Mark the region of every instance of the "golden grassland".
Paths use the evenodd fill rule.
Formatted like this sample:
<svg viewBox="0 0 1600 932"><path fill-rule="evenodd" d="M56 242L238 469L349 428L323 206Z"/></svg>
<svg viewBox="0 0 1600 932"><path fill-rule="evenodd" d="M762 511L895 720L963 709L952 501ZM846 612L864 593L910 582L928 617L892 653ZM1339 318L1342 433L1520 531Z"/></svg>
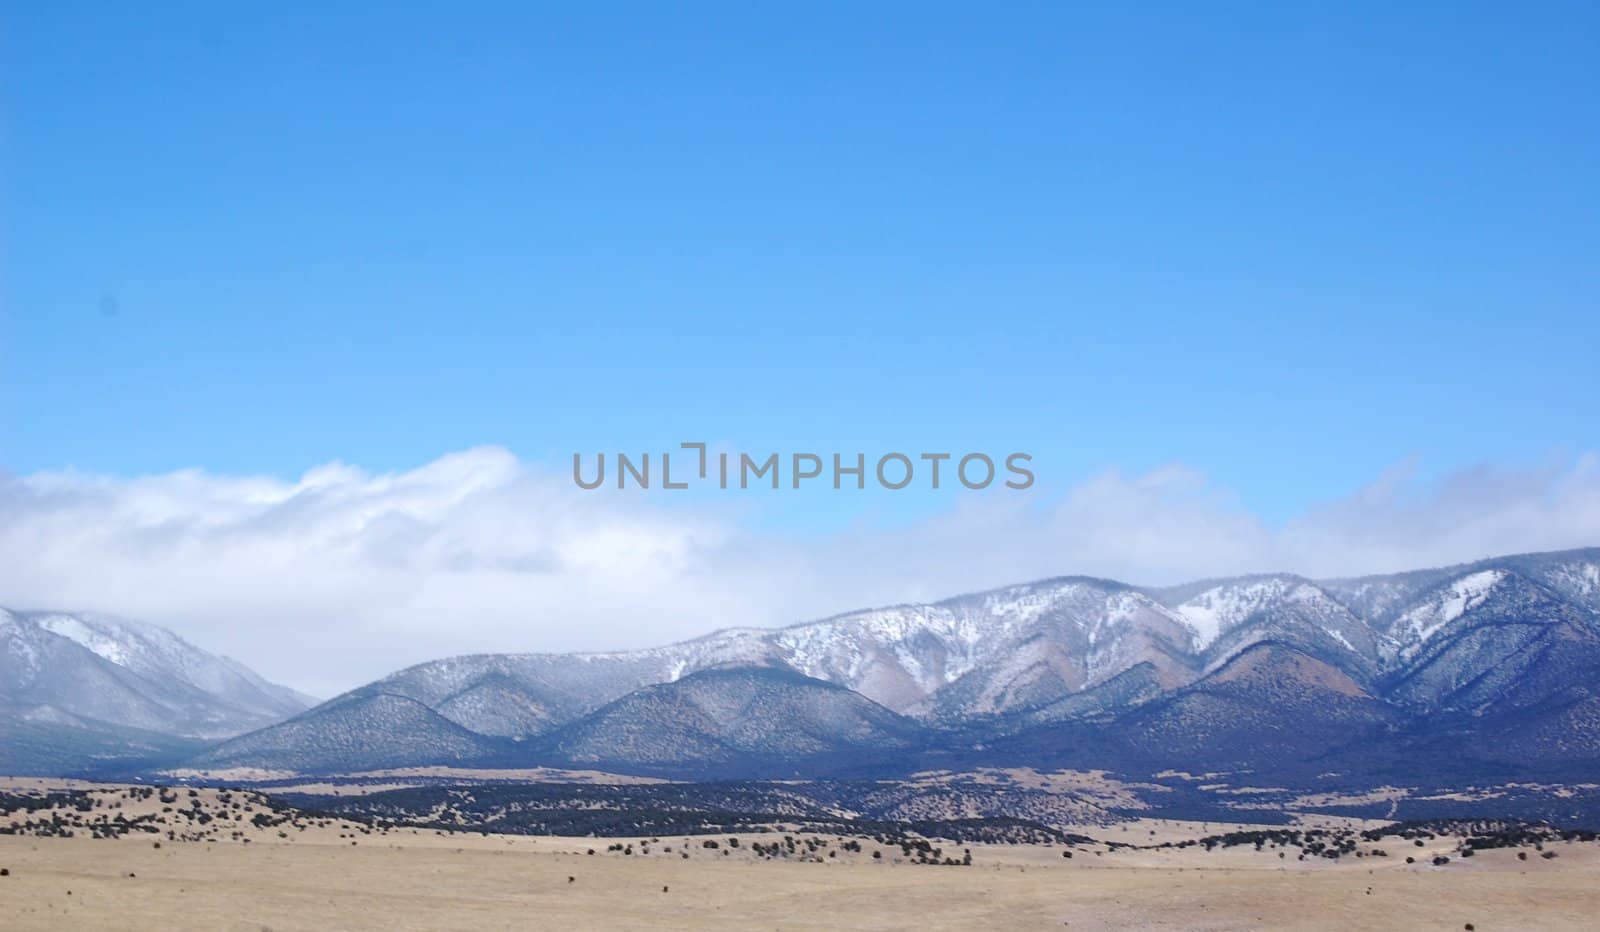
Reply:
<svg viewBox="0 0 1600 932"><path fill-rule="evenodd" d="M200 803L217 816L203 841L133 834L111 839L0 835L0 929L508 929L512 928L753 929L1230 929L1263 927L1337 929L1588 929L1600 914L1600 845L1577 842L1546 845L1557 857L1518 859L1516 849L1491 850L1435 868L1431 856L1451 852L1452 839L1379 842L1391 856L1300 860L1269 848L1127 850L1094 845L1064 859L1062 847L935 843L957 856L971 850L970 867L913 864L897 847L859 838L860 852L843 848L848 838L806 835L818 846L811 860L761 858L753 846L782 840L783 833L740 835L737 848L725 836L612 839L510 836L369 827L331 819L259 828L248 823L249 804L201 789ZM1171 842L1229 830L1235 826L1151 820L1081 831L1108 841ZM117 812L130 816L162 812L159 798L119 798ZM631 854L607 849L626 842Z"/></svg>

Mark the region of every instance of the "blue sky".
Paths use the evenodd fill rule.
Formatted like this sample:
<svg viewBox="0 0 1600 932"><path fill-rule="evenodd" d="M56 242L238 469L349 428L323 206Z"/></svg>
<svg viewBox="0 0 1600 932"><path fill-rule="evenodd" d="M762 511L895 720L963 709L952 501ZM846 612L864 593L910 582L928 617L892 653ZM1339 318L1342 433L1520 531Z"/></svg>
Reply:
<svg viewBox="0 0 1600 932"><path fill-rule="evenodd" d="M138 476L183 469L289 478L334 459L379 472L410 469L453 451L489 443L560 471L574 450L648 450L701 438L751 450L1028 450L1051 488L1114 468L1136 473L1177 461L1206 475L1271 523L1351 492L1407 457L1435 476L1483 463L1535 463L1595 447L1600 365L1600 15L1592 4L1369 4L1313 12L1296 5L907 5L779 11L770 5L368 6L245 11L209 5L6 5L3 35L3 306L0 315L0 469ZM779 525L940 508L930 495L816 497L772 506Z"/></svg>

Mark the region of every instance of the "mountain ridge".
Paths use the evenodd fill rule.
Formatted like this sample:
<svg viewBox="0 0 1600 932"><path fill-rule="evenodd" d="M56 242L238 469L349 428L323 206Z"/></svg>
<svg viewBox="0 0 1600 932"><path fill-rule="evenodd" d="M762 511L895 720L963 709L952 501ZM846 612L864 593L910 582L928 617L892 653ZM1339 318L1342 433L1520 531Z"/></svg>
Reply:
<svg viewBox="0 0 1600 932"><path fill-rule="evenodd" d="M1183 702L1196 725L1226 706L1280 733L1288 727L1269 702L1252 705L1251 690L1269 695L1283 677L1249 680L1246 687L1227 685L1239 659L1264 650L1311 687L1337 674L1376 704L1352 720L1390 737L1433 715L1442 727L1469 695L1480 711L1550 716L1592 696L1587 647L1600 630L1600 548L1488 558L1452 567L1320 582L1294 574L1266 573L1151 589L1078 574L1006 586L926 603L867 609L774 628L729 627L673 644L627 651L461 655L413 665L334 699L384 693L412 698L455 725L499 742L498 760L574 763L552 736L583 728L618 735L643 733L615 726L619 702L665 729L672 724L643 699L710 669L780 670L845 689L915 725L921 752L971 756L970 743L1033 731L1070 743L1086 728L1106 731L1083 739L1089 745L1182 764L1181 742L1171 727L1166 756L1121 741L1159 723L1144 718ZM1326 751L1340 746L1339 701L1326 692L1330 709L1295 705ZM650 769L661 763L646 754L591 748L582 759ZM720 766L729 759L712 739L697 733L708 755ZM1568 664L1547 659L1563 643L1583 657ZM788 759L804 759L815 750L796 736ZM1535 661L1514 663L1523 647ZM1459 693L1470 677L1477 692ZM1502 677L1481 675L1499 664Z"/></svg>
<svg viewBox="0 0 1600 932"><path fill-rule="evenodd" d="M1403 768L1424 759L1537 771L1542 761L1580 761L1600 740L1600 547L1488 558L1451 567L1320 581L1292 574L1266 573L1151 588L1083 575L1057 576L938 600L850 612L774 628L728 627L672 644L626 651L457 655L416 664L188 755L193 769L247 768L317 772L429 765L606 767L677 778L878 768L884 772L965 764L1156 767ZM119 674L95 655L79 672L90 681ZM752 720L741 724L729 708L744 708Z"/></svg>

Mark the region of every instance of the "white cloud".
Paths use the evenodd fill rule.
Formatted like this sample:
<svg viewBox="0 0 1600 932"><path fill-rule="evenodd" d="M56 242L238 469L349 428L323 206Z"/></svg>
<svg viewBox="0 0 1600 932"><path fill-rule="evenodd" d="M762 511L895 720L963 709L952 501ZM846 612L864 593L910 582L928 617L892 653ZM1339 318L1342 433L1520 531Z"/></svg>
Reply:
<svg viewBox="0 0 1600 932"><path fill-rule="evenodd" d="M325 695L413 662L471 651L605 649L661 643L732 625L787 623L868 605L931 599L988 586L1072 572L1153 584L1268 569L1337 576L1439 565L1487 555L1600 544L1600 458L1592 454L1536 470L1476 469L1425 485L1403 464L1346 499L1325 504L1276 529L1269 527L1201 475L1176 465L1133 477L1112 470L1056 494L958 496L946 512L899 529L854 528L821 537L751 531L737 512L716 504L663 508L660 498L579 492L564 473L533 468L500 449L479 447L404 473L376 475L340 463L319 467L295 482L188 471L126 480L61 472L0 479L0 606L106 610L169 625L203 647L233 655L273 678Z"/></svg>

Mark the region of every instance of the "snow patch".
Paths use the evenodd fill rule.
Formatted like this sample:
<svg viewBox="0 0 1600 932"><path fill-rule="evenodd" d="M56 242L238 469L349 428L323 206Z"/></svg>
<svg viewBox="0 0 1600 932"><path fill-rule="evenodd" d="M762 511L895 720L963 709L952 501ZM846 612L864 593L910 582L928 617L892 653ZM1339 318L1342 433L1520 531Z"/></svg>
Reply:
<svg viewBox="0 0 1600 932"><path fill-rule="evenodd" d="M1272 579L1238 584L1228 584L1205 591L1177 607L1176 612L1190 626L1195 650L1204 650L1223 633L1239 624L1284 594L1289 584L1286 580Z"/></svg>
<svg viewBox="0 0 1600 932"><path fill-rule="evenodd" d="M1427 602L1409 611L1400 618L1396 631L1410 644L1408 651L1412 652L1448 625L1483 603L1495 586L1506 578L1506 572L1501 570L1485 570L1458 579L1437 593Z"/></svg>
<svg viewBox="0 0 1600 932"><path fill-rule="evenodd" d="M77 618L64 615L55 615L39 619L39 626L57 635L68 638L108 661L117 665L126 667L130 665L130 654L125 644L109 636L105 632L87 625Z"/></svg>

